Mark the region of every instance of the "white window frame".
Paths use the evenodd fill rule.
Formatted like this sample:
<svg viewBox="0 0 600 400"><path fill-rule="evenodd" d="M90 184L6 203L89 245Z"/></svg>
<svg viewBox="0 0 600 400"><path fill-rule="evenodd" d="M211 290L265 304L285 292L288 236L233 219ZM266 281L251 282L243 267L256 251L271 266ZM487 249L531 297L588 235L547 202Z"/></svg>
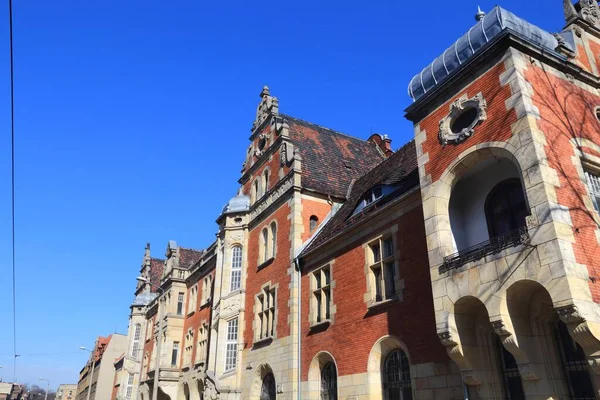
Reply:
<svg viewBox="0 0 600 400"><path fill-rule="evenodd" d="M230 288L230 292L236 291L241 289L241 277L242 273L243 253L243 249L241 245L234 245L231 249L232 254L231 259Z"/></svg>
<svg viewBox="0 0 600 400"><path fill-rule="evenodd" d="M600 173L594 170L584 167L584 174L586 179L586 183L591 196L592 202L596 211L600 214Z"/></svg>
<svg viewBox="0 0 600 400"><path fill-rule="evenodd" d="M256 318L255 341L260 341L274 338L276 333L277 291L275 287L268 285L266 285L256 297Z"/></svg>
<svg viewBox="0 0 600 400"><path fill-rule="evenodd" d="M128 373L127 382L126 386L125 397L129 399L132 396L134 379L134 374L132 373Z"/></svg>
<svg viewBox="0 0 600 400"><path fill-rule="evenodd" d="M238 317L228 321L227 324L226 350L225 359L225 371L227 372L235 370L237 366L237 360L238 338Z"/></svg>
<svg viewBox="0 0 600 400"><path fill-rule="evenodd" d="M141 332L141 324L138 323L134 325L133 332L133 337L132 341L131 354L130 352L131 357L137 360L139 355L140 346Z"/></svg>

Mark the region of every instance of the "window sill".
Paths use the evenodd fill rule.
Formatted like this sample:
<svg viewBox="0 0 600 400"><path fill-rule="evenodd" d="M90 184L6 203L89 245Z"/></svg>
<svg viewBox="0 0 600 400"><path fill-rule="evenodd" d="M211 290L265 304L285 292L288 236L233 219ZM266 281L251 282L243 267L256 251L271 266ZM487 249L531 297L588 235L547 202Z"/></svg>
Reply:
<svg viewBox="0 0 600 400"><path fill-rule="evenodd" d="M253 346L262 345L266 345L270 344L273 340L273 337L266 337L254 341L253 344Z"/></svg>
<svg viewBox="0 0 600 400"><path fill-rule="evenodd" d="M211 299L212 298L209 298L205 300L205 302L200 305L200 310L201 310L209 305L210 305Z"/></svg>
<svg viewBox="0 0 600 400"><path fill-rule="evenodd" d="M224 371L224 372L220 377L220 379L224 379L228 377L233 376L236 374L236 368L234 368Z"/></svg>
<svg viewBox="0 0 600 400"><path fill-rule="evenodd" d="M187 317L190 317L194 315L195 314L195 310L193 310L187 313Z"/></svg>
<svg viewBox="0 0 600 400"><path fill-rule="evenodd" d="M391 298L379 301L372 301L370 305L368 307L369 310L377 309L378 308L385 307L391 304L396 303L400 300L399 299L398 297L393 297Z"/></svg>
<svg viewBox="0 0 600 400"><path fill-rule="evenodd" d="M195 367L202 366L205 364L205 360L202 360L195 362Z"/></svg>
<svg viewBox="0 0 600 400"><path fill-rule="evenodd" d="M311 323L309 327L310 330L320 329L328 326L331 324L331 320L330 319L326 319L328 320L325 320L318 322Z"/></svg>
<svg viewBox="0 0 600 400"><path fill-rule="evenodd" d="M257 271L259 271L267 267L268 266L274 261L275 257L272 257L270 258L261 264L257 267Z"/></svg>

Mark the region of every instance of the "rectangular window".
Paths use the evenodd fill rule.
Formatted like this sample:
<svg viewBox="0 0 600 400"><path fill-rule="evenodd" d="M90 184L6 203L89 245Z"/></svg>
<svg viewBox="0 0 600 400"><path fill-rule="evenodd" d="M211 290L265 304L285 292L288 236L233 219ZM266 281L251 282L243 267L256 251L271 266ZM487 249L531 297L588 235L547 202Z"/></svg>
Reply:
<svg viewBox="0 0 600 400"><path fill-rule="evenodd" d="M139 354L140 345L141 331L141 324L136 324L134 327L134 334L131 352L131 356L135 359L137 359Z"/></svg>
<svg viewBox="0 0 600 400"><path fill-rule="evenodd" d="M596 210L600 213L600 175L589 171L585 171L586 180L589 188L594 206Z"/></svg>
<svg viewBox="0 0 600 400"><path fill-rule="evenodd" d="M238 329L238 318L230 320L227 325L226 355L225 360L225 370L227 371L232 370L236 368L237 358L237 351Z"/></svg>
<svg viewBox="0 0 600 400"><path fill-rule="evenodd" d="M126 389L126 395L125 393L126 398L131 398L133 387L133 385L134 375L131 373L128 374L128 379Z"/></svg>
<svg viewBox="0 0 600 400"><path fill-rule="evenodd" d="M198 331L198 345L196 351L196 364L204 363L206 359L207 350L208 336L208 325L204 322L200 327Z"/></svg>
<svg viewBox="0 0 600 400"><path fill-rule="evenodd" d="M180 292L178 293L177 310L177 315L183 315L184 294L185 293Z"/></svg>
<svg viewBox="0 0 600 400"><path fill-rule="evenodd" d="M312 323L318 323L330 320L331 316L331 273L330 266L326 266L312 273L312 282L313 294L311 307L312 307L313 318Z"/></svg>
<svg viewBox="0 0 600 400"><path fill-rule="evenodd" d="M274 337L276 323L275 319L276 303L276 292L275 288L265 287L261 293L257 296L258 308L256 317L258 322L257 325L256 340L260 340Z"/></svg>
<svg viewBox="0 0 600 400"><path fill-rule="evenodd" d="M369 260L374 293L374 299L376 302L389 299L396 297L396 270L393 241L391 237L379 239L368 245L369 253Z"/></svg>
<svg viewBox="0 0 600 400"><path fill-rule="evenodd" d="M178 363L179 349L179 342L173 342L172 355L171 361L171 365L174 367L176 367Z"/></svg>
<svg viewBox="0 0 600 400"><path fill-rule="evenodd" d="M236 246L232 248L232 259L231 270L230 287L230 291L235 291L240 289L241 285L242 260L242 246Z"/></svg>
<svg viewBox="0 0 600 400"><path fill-rule="evenodd" d="M193 332L190 328L186 333L185 340L185 344L184 363L183 367L186 367L191 366L192 362L193 339Z"/></svg>

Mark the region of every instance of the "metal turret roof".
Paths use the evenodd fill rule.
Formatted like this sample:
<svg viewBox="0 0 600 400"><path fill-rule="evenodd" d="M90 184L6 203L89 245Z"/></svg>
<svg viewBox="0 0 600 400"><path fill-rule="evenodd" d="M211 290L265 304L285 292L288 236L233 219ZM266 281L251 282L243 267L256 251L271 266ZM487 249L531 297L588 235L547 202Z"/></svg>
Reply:
<svg viewBox="0 0 600 400"><path fill-rule="evenodd" d="M504 32L508 31L521 37L534 44L554 52L559 43L554 35L536 26L496 5L489 13L485 15L464 35L418 74L413 77L409 84L408 93L411 97L415 101L432 89L449 75L472 57L480 49L494 38ZM564 44L572 50L572 45L569 43Z"/></svg>

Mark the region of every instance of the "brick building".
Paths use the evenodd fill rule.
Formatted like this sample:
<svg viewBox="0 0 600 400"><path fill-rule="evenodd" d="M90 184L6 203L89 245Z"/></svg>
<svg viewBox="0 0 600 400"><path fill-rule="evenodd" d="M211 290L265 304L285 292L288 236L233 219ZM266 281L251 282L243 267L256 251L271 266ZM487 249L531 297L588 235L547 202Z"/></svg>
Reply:
<svg viewBox="0 0 600 400"><path fill-rule="evenodd" d="M238 191L219 214L216 241L203 251L184 249L169 241L165 260L152 260L147 247L131 315L129 342L136 355L130 369L134 390L125 396L151 400L156 372L160 400L237 399L532 399L597 399L600 386L600 283L596 272L600 262L600 9L596 1L563 2L566 24L562 32L550 33L499 7L477 14L474 26L409 82L409 93L414 101L405 112L414 125L414 139L393 152L390 138L375 134L365 141L280 113L278 100L264 87L252 126Z"/></svg>

